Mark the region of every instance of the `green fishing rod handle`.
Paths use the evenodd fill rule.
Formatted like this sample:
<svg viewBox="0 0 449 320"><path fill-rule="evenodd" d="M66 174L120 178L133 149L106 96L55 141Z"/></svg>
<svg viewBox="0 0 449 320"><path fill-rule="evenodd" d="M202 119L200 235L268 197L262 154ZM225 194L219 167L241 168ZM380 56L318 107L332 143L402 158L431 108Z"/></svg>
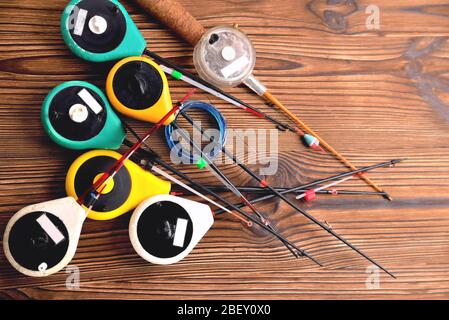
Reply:
<svg viewBox="0 0 449 320"><path fill-rule="evenodd" d="M106 97L99 88L85 81L70 81L61 84L54 88L46 97L43 103L41 114L41 118L45 131L52 140L59 145L65 148L74 150L105 149L116 150L120 148L126 136L126 132L124 128L121 120L111 107ZM94 103L102 109L98 115L90 111L84 122L78 123L71 120L68 114L71 107L88 104L81 97L80 92L88 93ZM56 117L52 115L59 113ZM70 98L65 96L70 94Z"/></svg>
<svg viewBox="0 0 449 320"><path fill-rule="evenodd" d="M146 41L134 23L124 7L116 0L72 0L63 12L61 19L61 30L64 41L72 52L79 57L90 62L102 62L113 61L132 56L138 56L142 55L147 45Z"/></svg>

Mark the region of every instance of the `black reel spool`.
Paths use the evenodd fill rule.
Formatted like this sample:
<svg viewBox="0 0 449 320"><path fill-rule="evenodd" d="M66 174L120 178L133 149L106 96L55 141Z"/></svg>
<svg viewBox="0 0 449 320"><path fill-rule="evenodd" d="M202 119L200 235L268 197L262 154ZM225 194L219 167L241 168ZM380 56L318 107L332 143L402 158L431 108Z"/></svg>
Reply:
<svg viewBox="0 0 449 320"><path fill-rule="evenodd" d="M119 112L131 118L147 122L156 123L160 121L173 107L167 79L161 68L153 61L147 57L139 56L133 56L121 60L115 64L109 73L106 82L106 92L111 105ZM166 120L166 124L171 123L173 116Z"/></svg>
<svg viewBox="0 0 449 320"><path fill-rule="evenodd" d="M123 165L112 178L107 179L97 190L101 196L95 201L95 192L85 196L85 192L105 174L122 156L120 153L109 150L91 150L78 157L72 164L67 172L65 184L67 195L76 199L84 195L84 199L83 204L85 208L91 208L88 211L88 217L95 220L108 220L113 219L130 211L135 209L141 202L150 197L160 194L169 194L171 187L171 183L157 177L137 164L143 160L138 157L135 157L136 164L131 160L126 160Z"/></svg>
<svg viewBox="0 0 449 320"><path fill-rule="evenodd" d="M125 17L118 6L112 2L107 0L82 0L76 5L75 9L71 12L72 22L75 26L69 30L71 36L74 42L80 47L88 52L97 53L107 53L112 51L118 47L122 42L125 36L127 29L127 23ZM89 22L98 24L91 27L87 22L82 28L77 28L75 22L79 20ZM106 28L102 28L103 24Z"/></svg>
<svg viewBox="0 0 449 320"><path fill-rule="evenodd" d="M186 250L192 239L193 229L193 224L189 214L182 206L176 203L167 201L161 201L153 204L143 211L137 223L137 236L141 244L145 251L154 256L163 259L175 257ZM182 246L175 246L174 243L176 231L179 221L183 221L185 228L185 235Z"/></svg>
<svg viewBox="0 0 449 320"><path fill-rule="evenodd" d="M111 212L121 207L127 200L131 191L131 175L124 165L113 178L114 183L111 191L101 195L92 208L93 211L102 212ZM98 156L90 159L81 165L76 173L74 180L75 191L77 195L81 195L92 186L94 179L100 175L108 171L115 163L117 159L105 156ZM85 206L89 206L90 198L86 197L84 204Z"/></svg>
<svg viewBox="0 0 449 320"><path fill-rule="evenodd" d="M67 139L73 141L87 141L97 136L103 129L105 127L107 114L107 108L100 96L94 91L89 88L80 86L70 86L59 91L50 102L49 109L49 118L51 125L58 134ZM101 111L97 114L90 108L84 108L87 110L88 114L87 118L83 121L78 122L73 120L70 115L72 107L78 105L83 106L85 103L79 95L82 90L87 90L88 92L96 101L102 107Z"/></svg>
<svg viewBox="0 0 449 320"><path fill-rule="evenodd" d="M162 78L158 70L153 65L140 61L130 61L120 67L115 74L113 82L113 89L116 96L120 103L131 109L138 110L143 110L155 104L161 98L164 87Z"/></svg>
<svg viewBox="0 0 449 320"><path fill-rule="evenodd" d="M64 223L56 216L48 212L32 212L20 218L12 227L9 236L9 240L8 244L11 255L19 265L31 271L40 272L52 268L61 262L67 253L69 244L69 233ZM47 219L54 225L64 238L56 244L52 238L42 227L37 221L42 218Z"/></svg>

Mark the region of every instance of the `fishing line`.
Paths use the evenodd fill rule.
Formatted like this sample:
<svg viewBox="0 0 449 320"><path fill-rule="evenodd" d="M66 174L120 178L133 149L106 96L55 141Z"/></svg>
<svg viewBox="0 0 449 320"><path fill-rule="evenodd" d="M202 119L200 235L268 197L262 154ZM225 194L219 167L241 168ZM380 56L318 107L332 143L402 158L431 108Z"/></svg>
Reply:
<svg viewBox="0 0 449 320"><path fill-rule="evenodd" d="M212 117L217 125L219 134L218 141L214 141L214 147L210 150L209 157L212 159L216 157L220 151L221 147L225 145L227 136L227 128L226 121L221 113L215 108L209 104L199 101L194 101L190 100L185 103L183 109L183 113L189 110L200 110L205 112ZM165 128L165 137L169 148L172 154L176 154L185 163L196 163L198 160L196 155L192 152L186 152L183 147L179 147L180 143L176 143L174 139L174 135L173 126L169 124ZM179 112L175 119L175 122L178 118Z"/></svg>

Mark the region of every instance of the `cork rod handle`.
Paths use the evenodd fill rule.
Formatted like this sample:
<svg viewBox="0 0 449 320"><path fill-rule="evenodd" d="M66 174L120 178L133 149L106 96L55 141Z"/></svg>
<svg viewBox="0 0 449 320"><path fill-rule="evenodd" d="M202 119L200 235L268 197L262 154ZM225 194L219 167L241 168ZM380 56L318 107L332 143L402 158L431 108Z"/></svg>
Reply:
<svg viewBox="0 0 449 320"><path fill-rule="evenodd" d="M205 28L176 0L134 0L139 5L146 11L158 19L158 20L166 25L186 41L193 46L195 46L205 32Z"/></svg>

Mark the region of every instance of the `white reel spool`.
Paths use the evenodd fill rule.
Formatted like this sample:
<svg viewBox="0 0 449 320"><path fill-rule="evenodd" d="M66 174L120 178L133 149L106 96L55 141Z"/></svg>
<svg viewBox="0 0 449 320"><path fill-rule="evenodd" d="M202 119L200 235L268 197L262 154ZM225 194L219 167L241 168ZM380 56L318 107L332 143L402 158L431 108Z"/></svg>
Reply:
<svg viewBox="0 0 449 320"><path fill-rule="evenodd" d="M148 199L140 204L135 210L131 218L129 228L129 233L131 242L136 252L144 259L154 264L165 265L173 264L180 261L190 253L211 227L214 222L213 214L209 206L204 204L170 195L158 195Z"/></svg>
<svg viewBox="0 0 449 320"><path fill-rule="evenodd" d="M6 227L3 240L4 251L7 259L16 270L28 276L35 277L44 277L58 272L70 263L76 251L83 223L86 218L86 211L78 204L74 198L69 197L33 205L24 208L16 213L9 221Z"/></svg>

